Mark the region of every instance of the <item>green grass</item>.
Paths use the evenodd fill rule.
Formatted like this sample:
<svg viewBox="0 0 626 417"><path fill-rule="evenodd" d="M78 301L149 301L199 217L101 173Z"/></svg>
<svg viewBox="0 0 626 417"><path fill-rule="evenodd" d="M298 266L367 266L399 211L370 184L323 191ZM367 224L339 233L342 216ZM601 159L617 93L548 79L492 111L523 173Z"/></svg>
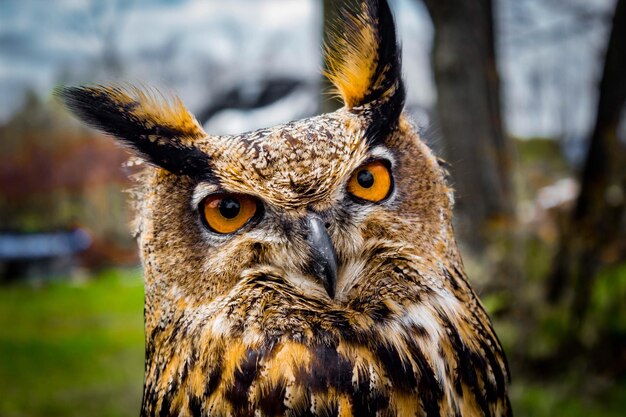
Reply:
<svg viewBox="0 0 626 417"><path fill-rule="evenodd" d="M107 416L138 416L141 397L143 370L143 288L139 271L111 271L83 284L59 282L37 288L26 285L16 285L0 288L0 417L37 416Z"/></svg>
<svg viewBox="0 0 626 417"><path fill-rule="evenodd" d="M143 288L139 271L110 271L84 283L58 282L38 288L26 285L14 285L0 288L0 417L35 417L76 416L105 417L138 416L141 396L143 368ZM626 415L626 381L617 384L604 381L581 383L580 373L578 377L553 378L549 381L525 381L515 376L511 394L515 417L577 417L590 416L616 417Z"/></svg>

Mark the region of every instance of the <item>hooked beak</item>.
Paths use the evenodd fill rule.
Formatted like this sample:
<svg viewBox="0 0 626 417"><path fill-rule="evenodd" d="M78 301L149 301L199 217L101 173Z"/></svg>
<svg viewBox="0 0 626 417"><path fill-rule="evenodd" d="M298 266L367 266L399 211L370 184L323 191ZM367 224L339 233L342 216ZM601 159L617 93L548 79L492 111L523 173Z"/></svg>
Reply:
<svg viewBox="0 0 626 417"><path fill-rule="evenodd" d="M337 271L337 258L334 247L326 228L324 221L319 217L314 215L307 216L308 231L307 239L311 252L311 266L312 271L322 282L330 298L334 298L335 294Z"/></svg>

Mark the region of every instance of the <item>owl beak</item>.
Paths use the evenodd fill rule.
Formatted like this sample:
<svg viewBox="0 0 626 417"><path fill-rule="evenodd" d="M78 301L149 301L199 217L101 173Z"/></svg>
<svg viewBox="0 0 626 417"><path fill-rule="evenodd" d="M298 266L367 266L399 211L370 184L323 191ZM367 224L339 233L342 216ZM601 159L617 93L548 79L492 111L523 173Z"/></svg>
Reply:
<svg viewBox="0 0 626 417"><path fill-rule="evenodd" d="M331 240L324 222L321 218L315 215L307 215L308 231L307 241L311 250L311 262L310 266L313 272L322 282L326 291L332 299L335 295L335 291L337 272L337 258L334 247Z"/></svg>

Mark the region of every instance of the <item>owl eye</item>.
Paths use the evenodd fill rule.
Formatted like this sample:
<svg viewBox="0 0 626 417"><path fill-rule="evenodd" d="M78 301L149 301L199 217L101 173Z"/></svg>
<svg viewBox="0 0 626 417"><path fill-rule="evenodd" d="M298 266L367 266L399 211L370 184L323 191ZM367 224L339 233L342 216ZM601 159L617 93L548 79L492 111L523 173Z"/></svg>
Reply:
<svg viewBox="0 0 626 417"><path fill-rule="evenodd" d="M231 194L223 193L221 194L214 194L206 197L200 205L200 209L205 225L212 231L219 234L226 234L235 232L245 225L254 217L258 210L258 201L253 197L241 194Z"/></svg>
<svg viewBox="0 0 626 417"><path fill-rule="evenodd" d="M348 192L360 199L375 202L383 201L390 193L392 185L392 178L387 162L380 160L376 160L367 163L361 166L354 171L347 185Z"/></svg>

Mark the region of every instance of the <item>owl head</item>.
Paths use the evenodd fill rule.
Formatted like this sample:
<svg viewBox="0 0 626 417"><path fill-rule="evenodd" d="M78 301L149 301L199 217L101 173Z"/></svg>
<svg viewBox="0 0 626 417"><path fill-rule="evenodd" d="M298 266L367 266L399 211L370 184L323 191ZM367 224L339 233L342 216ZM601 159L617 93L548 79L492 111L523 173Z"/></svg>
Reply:
<svg viewBox="0 0 626 417"><path fill-rule="evenodd" d="M332 34L325 48L327 75L346 106L336 112L234 136L215 136L206 133L178 99L163 97L157 92L117 86L63 88L61 96L78 117L120 140L149 164L143 177L138 203L137 231L146 268L149 302L157 304L163 299L184 295L189 302L204 304L233 290L245 275L268 269L285 278L294 288L331 303L347 303L356 286L366 285L377 250L403 251L410 247L413 254L426 258L445 257L454 251L450 230L450 193L436 159L402 113L405 97L400 58L391 14L386 2L369 1L343 11L343 28Z"/></svg>
<svg viewBox="0 0 626 417"><path fill-rule="evenodd" d="M480 351L482 337L496 350L499 345L487 318L465 280L451 227L452 194L445 181L445 173L403 112L405 97L400 57L392 16L386 1L368 0L344 8L341 20L325 48L326 73L345 105L335 112L233 136L216 136L205 132L178 99L135 88L115 86L70 87L60 90L60 97L81 119L119 140L146 163L136 194L137 217L135 226L145 272L145 309L147 356L145 413L175 409L173 400L192 406L203 397L202 410L231 410L239 404L238 393L262 407L277 387L283 387L281 403L287 404L284 378L301 379L307 387L353 380L351 374L368 368L373 387L405 386L411 381L424 380L423 389L434 390L429 401L457 407L429 375L444 375L472 361L453 352ZM499 352L491 357L501 379L470 377L468 381L484 390L504 378L503 360ZM304 395L292 380L291 404L323 404ZM347 358L354 368L326 368L328 355ZM424 362L410 356L417 353L429 358ZM448 334L459 335L447 343L441 342ZM327 398L344 391L332 389ZM405 405L417 397L407 394ZM277 354L282 363L272 367ZM233 394L228 406L221 401Z"/></svg>

